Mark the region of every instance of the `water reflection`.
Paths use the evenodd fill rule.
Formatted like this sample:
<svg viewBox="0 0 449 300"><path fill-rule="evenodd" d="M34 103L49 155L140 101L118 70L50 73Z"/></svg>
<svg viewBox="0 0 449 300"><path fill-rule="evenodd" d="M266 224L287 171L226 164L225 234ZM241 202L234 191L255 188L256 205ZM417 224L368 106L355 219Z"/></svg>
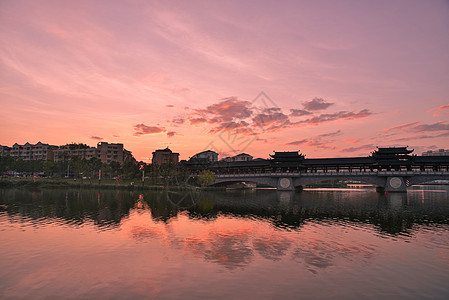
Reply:
<svg viewBox="0 0 449 300"><path fill-rule="evenodd" d="M59 298L54 295L71 295L75 298L137 298L149 297L173 299L188 296L193 299L205 298L202 292L206 289L211 296L218 290L229 298L245 298L240 293L248 290L253 298L295 298L299 293L307 298L334 298L345 289L375 298L381 297L380 290L403 299L410 295L423 296L414 288L425 284L425 296L440 296L449 293L444 275L448 272L449 252L449 204L448 189L436 187L432 190L413 189L406 194L380 194L370 190L311 190L295 193L270 190L249 192L197 192L149 191L143 192L104 190L47 190L35 191L0 189L0 231L2 243L0 250L0 298L28 298L34 291L21 297L23 289L21 278L28 278L27 286L39 291L42 298ZM71 281L82 282L85 292L77 286L68 287ZM66 273L70 268L70 280ZM334 282L343 283L340 288ZM324 282L330 288L322 288ZM407 294L400 294L404 291L413 291ZM240 291L233 294L228 291Z"/></svg>
<svg viewBox="0 0 449 300"><path fill-rule="evenodd" d="M134 208L137 209L141 209L145 210L149 209L149 206L144 199L144 195L143 194L139 194L139 196L135 204L134 203Z"/></svg>
<svg viewBox="0 0 449 300"><path fill-rule="evenodd" d="M101 229L116 228L124 217L128 217L132 209L151 210L151 218L167 222L182 212L186 212L190 218L208 220L213 220L219 215L230 215L245 218L251 217L261 218L281 229L298 230L309 221L330 222L351 222L362 225L373 224L381 233L394 235L408 233L416 224L449 224L449 201L448 190L439 188L433 191L426 190L427 196L422 197L422 190L412 190L407 193L392 193L385 195L370 191L305 191L300 193L268 191L259 191L250 193L202 192L175 192L165 191L161 192L151 191L140 193L131 191L53 190L32 191L5 189L0 190L0 209L19 222L21 217L33 220L56 218L68 224L81 224L86 221L92 221Z"/></svg>

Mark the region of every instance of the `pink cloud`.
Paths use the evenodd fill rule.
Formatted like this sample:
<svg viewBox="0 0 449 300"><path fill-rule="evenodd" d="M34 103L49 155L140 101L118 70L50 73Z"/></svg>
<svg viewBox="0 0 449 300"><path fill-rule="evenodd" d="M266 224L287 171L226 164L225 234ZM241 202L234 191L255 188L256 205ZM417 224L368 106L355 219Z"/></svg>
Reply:
<svg viewBox="0 0 449 300"><path fill-rule="evenodd" d="M316 126L320 124L332 121L343 120L351 120L356 119L365 118L373 114L372 112L371 112L367 109L363 109L362 111L356 112L341 111L336 113L327 114L323 114L301 121L296 122L293 124L305 124L314 125Z"/></svg>
<svg viewBox="0 0 449 300"><path fill-rule="evenodd" d="M133 125L136 132L135 131L134 136L138 136L148 134L155 134L159 133L164 132L167 130L163 127L149 126L146 125L142 123L140 124Z"/></svg>
<svg viewBox="0 0 449 300"><path fill-rule="evenodd" d="M335 103L327 102L321 98L314 98L313 100L307 101L303 103L304 108L309 111L323 110L326 109L334 104Z"/></svg>
<svg viewBox="0 0 449 300"><path fill-rule="evenodd" d="M428 111L430 112L434 111L449 110L449 104L441 106L440 106L436 108L434 108Z"/></svg>
<svg viewBox="0 0 449 300"><path fill-rule="evenodd" d="M362 150L367 151L375 149L376 146L373 144L367 144L362 146L356 147L350 147L342 149L342 152L357 152Z"/></svg>
<svg viewBox="0 0 449 300"><path fill-rule="evenodd" d="M393 127L385 129L384 128L384 132L387 132L399 130L406 128L408 128L415 125L419 123L420 122L411 122L413 123L409 123Z"/></svg>
<svg viewBox="0 0 449 300"><path fill-rule="evenodd" d="M426 124L418 125L413 128L414 131L424 132L433 131L449 131L449 123L441 121L431 124Z"/></svg>
<svg viewBox="0 0 449 300"><path fill-rule="evenodd" d="M198 109L194 110L194 114L202 116L211 116L211 120L212 119L223 122L231 121L235 118L240 119L244 119L251 116L252 112L250 108L251 103L248 101L240 100L235 97L229 97L223 99L218 103L209 106L205 109Z"/></svg>
<svg viewBox="0 0 449 300"><path fill-rule="evenodd" d="M359 139L347 139L343 140L344 143L349 144L354 144L359 142L361 140Z"/></svg>

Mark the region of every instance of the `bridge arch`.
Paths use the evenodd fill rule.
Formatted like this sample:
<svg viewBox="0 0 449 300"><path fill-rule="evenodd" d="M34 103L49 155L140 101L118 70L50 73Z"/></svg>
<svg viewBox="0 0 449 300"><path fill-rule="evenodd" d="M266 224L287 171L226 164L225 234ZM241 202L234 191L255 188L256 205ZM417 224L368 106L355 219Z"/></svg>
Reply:
<svg viewBox="0 0 449 300"><path fill-rule="evenodd" d="M359 181L366 184L370 184L376 186L385 187L386 182L385 178L380 177L368 176L357 176L340 176L337 178L334 176L311 176L305 177L293 178L293 180L295 187L298 187L310 184L317 183L330 180L346 180Z"/></svg>
<svg viewBox="0 0 449 300"><path fill-rule="evenodd" d="M220 178L216 178L216 180L209 185L212 186L220 184L224 184L228 183L230 184L240 182L252 182L258 184L266 185L271 187L276 188L278 180L274 178L270 177L247 177L244 176L240 177L234 177L236 178L230 177Z"/></svg>
<svg viewBox="0 0 449 300"><path fill-rule="evenodd" d="M396 192L405 192L407 187L413 185L440 179L449 179L449 171L395 171L386 171L378 172L368 171L366 172L332 172L326 173L322 172L288 173L261 173L239 174L233 174L217 175L215 181L211 185L222 183L243 182L252 182L269 186L282 190L291 190L298 189L305 185L328 180L343 180L356 181L374 185L374 186L383 188L387 191Z"/></svg>

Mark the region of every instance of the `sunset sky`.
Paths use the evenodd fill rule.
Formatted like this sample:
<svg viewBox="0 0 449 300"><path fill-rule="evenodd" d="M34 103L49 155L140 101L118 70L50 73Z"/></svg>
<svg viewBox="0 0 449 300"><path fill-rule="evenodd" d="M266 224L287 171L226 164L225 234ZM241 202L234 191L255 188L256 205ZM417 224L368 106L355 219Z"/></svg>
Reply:
<svg viewBox="0 0 449 300"><path fill-rule="evenodd" d="M377 146L410 146L418 154L431 149L449 148L449 2L436 0L336 1L162 1L133 0L113 1L1 0L0 8L0 145L7 145L42 142L57 145L74 142L95 145L98 141L121 142L139 160L148 161L155 149L169 147L186 159L198 152L209 149L219 152L220 158L242 152L264 158L274 151L300 151L310 157L367 156Z"/></svg>

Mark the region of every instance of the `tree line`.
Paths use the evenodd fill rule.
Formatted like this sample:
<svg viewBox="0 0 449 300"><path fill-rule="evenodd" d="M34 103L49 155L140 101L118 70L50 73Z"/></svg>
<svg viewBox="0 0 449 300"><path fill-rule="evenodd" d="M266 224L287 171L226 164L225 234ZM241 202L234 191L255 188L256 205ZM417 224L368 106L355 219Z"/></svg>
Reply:
<svg viewBox="0 0 449 300"><path fill-rule="evenodd" d="M178 164L165 164L161 165L149 164L142 161L126 161L122 164L114 161L110 163L104 163L98 158L85 159L78 156L73 156L57 162L50 160L26 160L6 156L0 158L0 173L3 177L14 176L30 176L37 175L41 177L71 178L78 179L98 179L109 178L116 179L119 183L123 180L132 180L137 184L144 181L148 184L163 185L179 185L186 184L189 179L190 171L184 167ZM208 170L203 170L199 175L196 184L204 186L215 180L215 174Z"/></svg>

